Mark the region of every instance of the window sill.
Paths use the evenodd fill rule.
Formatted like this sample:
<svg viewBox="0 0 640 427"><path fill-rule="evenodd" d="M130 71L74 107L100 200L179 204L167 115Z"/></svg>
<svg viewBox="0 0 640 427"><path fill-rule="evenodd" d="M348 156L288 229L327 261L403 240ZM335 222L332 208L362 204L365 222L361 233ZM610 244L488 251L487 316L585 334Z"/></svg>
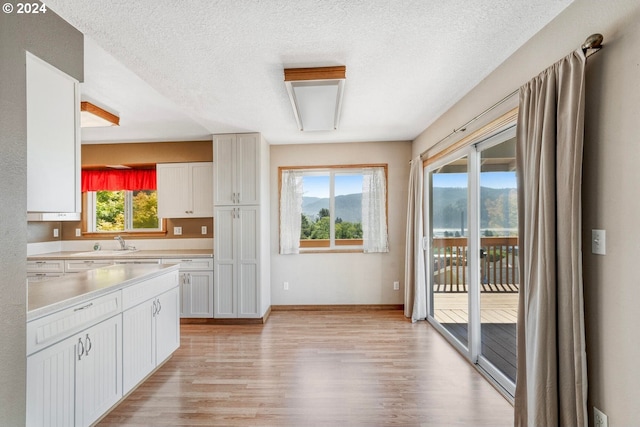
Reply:
<svg viewBox="0 0 640 427"><path fill-rule="evenodd" d="M354 248L350 249L346 248L325 248L327 249L319 248L301 248L299 254L325 254L329 253L333 254L338 253L364 253L363 248Z"/></svg>

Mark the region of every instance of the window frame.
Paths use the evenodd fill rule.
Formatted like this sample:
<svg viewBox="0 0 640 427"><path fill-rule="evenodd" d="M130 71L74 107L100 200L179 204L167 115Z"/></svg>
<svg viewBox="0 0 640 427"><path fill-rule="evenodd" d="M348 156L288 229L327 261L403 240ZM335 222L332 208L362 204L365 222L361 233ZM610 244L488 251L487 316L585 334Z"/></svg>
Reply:
<svg viewBox="0 0 640 427"><path fill-rule="evenodd" d="M107 191L125 191L125 229L120 231L99 231L95 229L95 204L97 191L87 191L82 193L82 198L83 210L82 221L83 237L127 236L144 237L149 237L166 236L167 232L166 222L166 218L158 218L159 229L131 229L133 218L132 203L134 190L104 190Z"/></svg>
<svg viewBox="0 0 640 427"><path fill-rule="evenodd" d="M387 228L388 230L388 193L389 189L388 180L388 163L378 163L376 164L347 164L343 165L283 166L278 167L278 206L282 196L282 175L283 171L287 171L294 170L302 172L316 173L329 172L330 176L330 213L334 216L330 224L330 239L300 239L300 253L364 253L363 239L335 239L335 182L334 178L336 173L362 173L363 169L370 168L383 168L385 177L385 209ZM280 225L280 210L278 214Z"/></svg>

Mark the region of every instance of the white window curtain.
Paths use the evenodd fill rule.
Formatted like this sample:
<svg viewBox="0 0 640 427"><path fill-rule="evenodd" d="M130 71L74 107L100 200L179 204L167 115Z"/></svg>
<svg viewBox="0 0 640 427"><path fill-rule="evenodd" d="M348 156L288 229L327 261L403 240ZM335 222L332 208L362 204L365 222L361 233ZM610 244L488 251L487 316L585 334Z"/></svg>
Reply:
<svg viewBox="0 0 640 427"><path fill-rule="evenodd" d="M280 254L295 254L299 253L300 244L301 224L303 189L303 180L302 173L298 171L288 170L282 171L282 182L280 202Z"/></svg>
<svg viewBox="0 0 640 427"><path fill-rule="evenodd" d="M384 168L363 168L362 214L363 248L364 253L389 252L388 241L386 211L386 181Z"/></svg>
<svg viewBox="0 0 640 427"><path fill-rule="evenodd" d="M424 257L424 252L422 248L422 239L424 235L423 226L423 164L419 155L411 161L411 167L409 183L409 190L407 214L405 270L405 290L404 311L405 317L410 317L412 322L427 319L427 306L426 277Z"/></svg>

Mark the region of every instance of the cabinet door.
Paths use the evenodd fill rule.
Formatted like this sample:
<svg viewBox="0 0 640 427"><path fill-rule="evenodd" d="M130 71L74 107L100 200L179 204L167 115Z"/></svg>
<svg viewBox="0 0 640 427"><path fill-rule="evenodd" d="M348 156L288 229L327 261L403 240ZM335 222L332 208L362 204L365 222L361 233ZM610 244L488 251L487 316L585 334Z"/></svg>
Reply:
<svg viewBox="0 0 640 427"><path fill-rule="evenodd" d="M257 317L259 313L258 301L259 267L258 259L259 213L259 209L257 206L239 207L237 218L237 234L235 239L238 244L237 257L237 263L238 267L237 274L238 310L238 317Z"/></svg>
<svg viewBox="0 0 640 427"><path fill-rule="evenodd" d="M75 380L76 344L79 339L75 336L62 341L28 357L27 358L26 397L26 426L40 426L63 427L73 426L75 421Z"/></svg>
<svg viewBox="0 0 640 427"><path fill-rule="evenodd" d="M214 149L214 175L213 179L214 191L214 205L231 205L235 203L235 184L236 178L235 173L236 151L236 136L232 134L227 134L223 135L215 135L213 139Z"/></svg>
<svg viewBox="0 0 640 427"><path fill-rule="evenodd" d="M200 163L194 163L190 164L191 172L192 198L192 212L191 216L196 217L209 217L213 216L213 164L210 162L204 162Z"/></svg>
<svg viewBox="0 0 640 427"><path fill-rule="evenodd" d="M148 300L122 313L123 322L123 394L126 394L155 368L154 346L155 342L153 338L154 329L153 324L153 300Z"/></svg>
<svg viewBox="0 0 640 427"><path fill-rule="evenodd" d="M255 205L259 203L259 187L260 155L259 134L238 134L236 141L236 180L237 204L244 205Z"/></svg>
<svg viewBox="0 0 640 427"><path fill-rule="evenodd" d="M185 282L183 285L182 300L182 310L181 317L202 318L209 318L213 317L213 271L189 271L183 273Z"/></svg>
<svg viewBox="0 0 640 427"><path fill-rule="evenodd" d="M236 274L236 245L234 240L236 232L234 232L235 222L235 218L238 208L227 206L215 208L215 225L214 254L214 317L219 318L228 318L237 317L236 299L237 301L236 288L234 284Z"/></svg>
<svg viewBox="0 0 640 427"><path fill-rule="evenodd" d="M177 287L162 294L156 298L155 331L156 341L155 345L156 349L156 365L160 364L172 354L180 346L180 321L179 314L180 310L179 305L179 291Z"/></svg>
<svg viewBox="0 0 640 427"><path fill-rule="evenodd" d="M27 52L26 61L27 122L27 212L80 212L80 152L78 119L80 106L77 81L71 77L31 54Z"/></svg>
<svg viewBox="0 0 640 427"><path fill-rule="evenodd" d="M118 315L88 329L79 335L79 339L83 340L84 354L78 358L76 365L76 426L89 426L100 417L122 397L122 317Z"/></svg>
<svg viewBox="0 0 640 427"><path fill-rule="evenodd" d="M190 177L189 166L185 163L172 163L168 164L157 164L156 168L157 178L158 216L164 218L179 218L189 216L188 212L191 210L190 191L188 191L189 187Z"/></svg>

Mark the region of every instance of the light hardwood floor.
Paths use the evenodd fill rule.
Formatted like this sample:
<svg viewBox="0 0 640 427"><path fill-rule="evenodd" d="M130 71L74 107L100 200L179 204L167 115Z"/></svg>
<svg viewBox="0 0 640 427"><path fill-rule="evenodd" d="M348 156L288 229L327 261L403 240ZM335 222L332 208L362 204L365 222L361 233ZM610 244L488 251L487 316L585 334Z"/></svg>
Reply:
<svg viewBox="0 0 640 427"><path fill-rule="evenodd" d="M397 311L325 312L273 312L265 325L182 325L181 347L172 358L107 416L98 426L437 426L513 426L513 408L491 385L426 322L412 323Z"/></svg>

